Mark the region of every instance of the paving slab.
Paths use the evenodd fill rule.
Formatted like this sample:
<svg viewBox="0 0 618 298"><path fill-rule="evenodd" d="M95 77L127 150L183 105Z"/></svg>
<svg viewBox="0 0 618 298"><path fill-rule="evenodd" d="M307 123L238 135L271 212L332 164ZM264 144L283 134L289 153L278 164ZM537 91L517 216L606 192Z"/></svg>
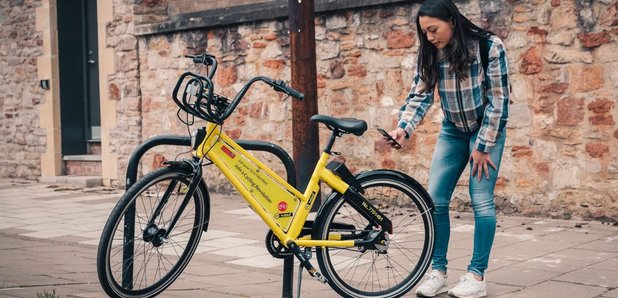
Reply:
<svg viewBox="0 0 618 298"><path fill-rule="evenodd" d="M547 271L536 269L523 268L511 266L512 267L506 267L495 270L490 273L487 273L487 280L491 280L493 282L506 285L510 285L526 287L532 286L560 275L558 272Z"/></svg>
<svg viewBox="0 0 618 298"><path fill-rule="evenodd" d="M618 288L618 271L605 270L590 268L584 268L556 277L552 280L569 282L582 284L602 287L609 288Z"/></svg>
<svg viewBox="0 0 618 298"><path fill-rule="evenodd" d="M111 209L123 192L98 189L93 191L79 188L49 187L33 183L17 184L0 178L0 276L0 297L32 297L55 290L58 297L106 297L96 275L96 252L101 231ZM497 232L487 274L489 297L589 297L618 297L618 227L595 222L555 220L499 216ZM268 229L238 195L213 193L211 197L211 222L191 262L179 278L161 297L280 297L282 288L282 261L268 255L264 246L264 238ZM449 251L449 285L454 286L466 271L472 252L474 217L472 213L452 212L451 221L453 226ZM302 297L339 297L330 287L313 279L305 272L303 276Z"/></svg>
<svg viewBox="0 0 618 298"><path fill-rule="evenodd" d="M561 273L567 273L579 269L583 268L594 263L585 261L569 259L558 258L554 256L550 256L546 255L521 262L514 264L513 266L522 268L523 269L535 269L554 272Z"/></svg>
<svg viewBox="0 0 618 298"><path fill-rule="evenodd" d="M614 289L614 290L607 291L600 297L605 297L618 298L618 289Z"/></svg>
<svg viewBox="0 0 618 298"><path fill-rule="evenodd" d="M545 255L551 257L561 258L584 261L592 263L604 262L605 261L613 258L618 257L618 253L609 252L603 251L597 251L584 249L574 248L571 248L563 250L558 251Z"/></svg>
<svg viewBox="0 0 618 298"><path fill-rule="evenodd" d="M585 285L568 283L553 281L547 281L542 283L526 288L514 293L510 293L507 297L518 298L540 297L547 298L563 298L567 297L588 298L597 297L606 291L606 289L601 287L587 286Z"/></svg>

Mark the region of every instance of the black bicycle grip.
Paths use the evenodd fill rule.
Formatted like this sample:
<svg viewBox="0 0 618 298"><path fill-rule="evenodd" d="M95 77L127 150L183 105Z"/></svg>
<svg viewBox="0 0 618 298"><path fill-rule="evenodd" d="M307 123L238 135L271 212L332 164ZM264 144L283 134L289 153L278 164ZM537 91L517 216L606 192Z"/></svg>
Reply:
<svg viewBox="0 0 618 298"><path fill-rule="evenodd" d="M284 88L289 95L299 100L303 100L304 96L304 94L296 90L291 87L287 86L284 87L286 88Z"/></svg>
<svg viewBox="0 0 618 298"><path fill-rule="evenodd" d="M274 86L277 91L283 92L299 100L301 100L304 98L304 94L298 91L291 87L286 85L284 81L280 80L277 80L273 82Z"/></svg>
<svg viewBox="0 0 618 298"><path fill-rule="evenodd" d="M197 55L186 55L183 57L187 58L192 59L192 62L198 64L203 64L208 66L213 65L214 56L207 53L203 53L205 54Z"/></svg>

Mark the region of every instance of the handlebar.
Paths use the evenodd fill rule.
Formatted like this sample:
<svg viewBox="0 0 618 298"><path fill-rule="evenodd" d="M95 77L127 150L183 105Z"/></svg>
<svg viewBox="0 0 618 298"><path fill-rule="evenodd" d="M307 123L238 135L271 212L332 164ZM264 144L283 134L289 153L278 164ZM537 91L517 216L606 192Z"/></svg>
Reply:
<svg viewBox="0 0 618 298"><path fill-rule="evenodd" d="M205 54L197 55L185 55L186 58L188 58L192 59L193 63L206 65L207 66L212 66L209 71L208 76L212 81L212 79L217 68L217 61L215 56L208 53L203 53Z"/></svg>
<svg viewBox="0 0 618 298"><path fill-rule="evenodd" d="M253 83L260 81L270 85L275 91L284 93L300 100L304 99L304 94L287 85L283 80L275 80L262 76L255 77L248 81L230 103L228 99L220 95L214 94L214 84L212 80L217 67L217 60L212 54L205 53L200 55L187 55L186 57L191 59L195 63L211 66L207 77L189 72L185 72L179 79L173 91L173 100L182 110L186 112L208 121L220 124L231 115ZM184 91L182 95L182 99L178 99L178 92L183 84L185 85Z"/></svg>

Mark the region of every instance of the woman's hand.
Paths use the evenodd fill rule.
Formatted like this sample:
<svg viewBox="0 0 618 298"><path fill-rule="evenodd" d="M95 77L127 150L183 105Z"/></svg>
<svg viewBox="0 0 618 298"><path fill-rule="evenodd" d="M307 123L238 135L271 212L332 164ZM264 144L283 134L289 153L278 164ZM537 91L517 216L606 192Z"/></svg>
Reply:
<svg viewBox="0 0 618 298"><path fill-rule="evenodd" d="M394 142L385 137L384 138L385 141L393 148L399 150L403 147L399 144L402 144L406 133L404 129L399 127L389 132L389 135L397 142Z"/></svg>
<svg viewBox="0 0 618 298"><path fill-rule="evenodd" d="M478 175L478 181L480 181L484 173L486 178L489 179L489 171L488 165L492 167L494 170L498 170L495 165L490 158L490 153L484 152L474 149L470 158L470 160L472 163L472 176L474 177Z"/></svg>

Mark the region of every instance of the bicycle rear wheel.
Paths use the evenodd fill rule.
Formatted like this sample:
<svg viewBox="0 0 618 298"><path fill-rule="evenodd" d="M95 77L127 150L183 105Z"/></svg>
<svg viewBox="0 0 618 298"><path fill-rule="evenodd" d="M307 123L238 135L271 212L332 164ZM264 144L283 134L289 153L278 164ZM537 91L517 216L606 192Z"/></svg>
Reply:
<svg viewBox="0 0 618 298"><path fill-rule="evenodd" d="M164 167L145 176L130 187L117 204L110 215L102 233L97 256L97 271L100 283L106 293L112 297L152 297L162 292L178 277L191 259L199 242L208 214L208 192L202 185L188 198L184 209L180 207L185 199L191 178L190 171L174 167ZM168 236L169 224L181 208L182 212Z"/></svg>
<svg viewBox="0 0 618 298"><path fill-rule="evenodd" d="M393 233L388 235L390 239L386 251L372 250L359 247L316 247L317 260L322 273L327 279L331 287L341 295L347 297L397 297L406 293L418 283L429 266L434 244L433 207L431 200L420 184L404 174L392 171L380 170L361 174L358 179L364 190L364 197L392 221ZM373 225L345 200L341 194L333 193L318 214L314 231L314 239L327 239L331 236L353 239L379 228Z"/></svg>

